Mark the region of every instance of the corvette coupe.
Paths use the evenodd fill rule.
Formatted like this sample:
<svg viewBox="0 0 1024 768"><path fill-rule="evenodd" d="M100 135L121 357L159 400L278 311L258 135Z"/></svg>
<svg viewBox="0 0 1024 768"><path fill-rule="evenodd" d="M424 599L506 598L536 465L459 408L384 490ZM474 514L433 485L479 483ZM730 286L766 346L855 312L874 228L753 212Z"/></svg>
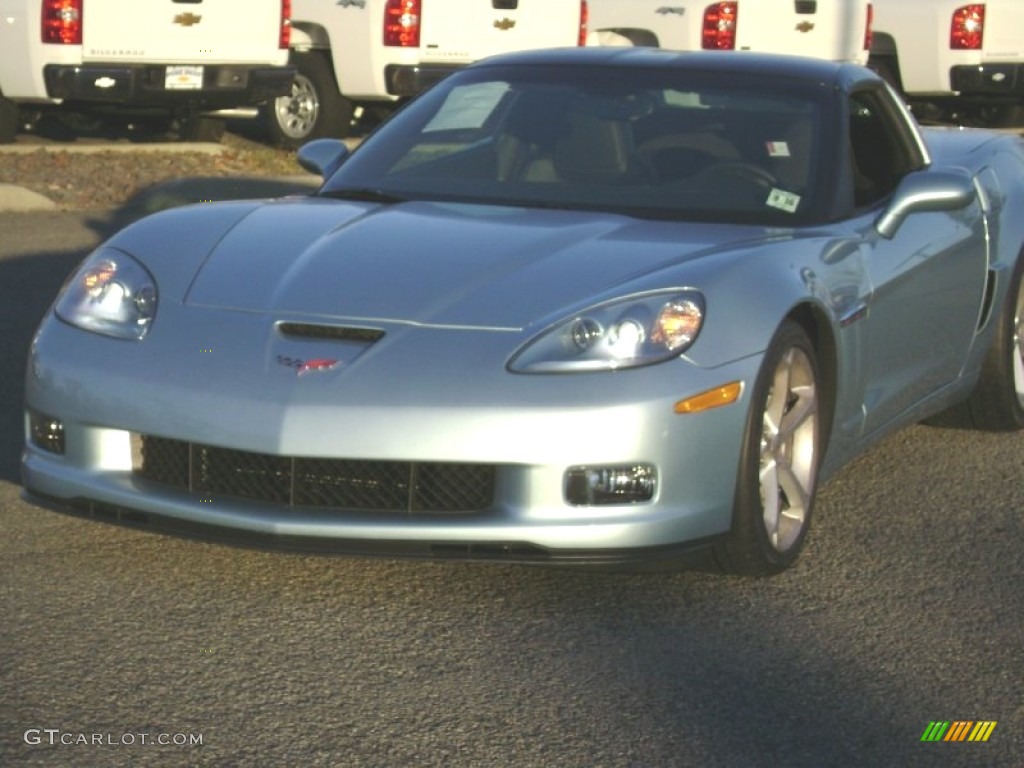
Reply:
<svg viewBox="0 0 1024 768"><path fill-rule="evenodd" d="M769 575L793 565L805 541L819 484L889 431L931 416L1000 431L1024 427L1024 258L1024 152L1019 138L1005 133L920 127L885 81L865 68L803 58L636 49L559 50L505 55L466 67L408 105L350 154L339 141L320 140L300 149L299 162L325 179L312 196L200 204L155 214L122 230L93 252L67 281L32 342L27 369L23 481L27 500L109 522L241 544L329 552L614 567L669 567L701 560L732 574Z"/></svg>

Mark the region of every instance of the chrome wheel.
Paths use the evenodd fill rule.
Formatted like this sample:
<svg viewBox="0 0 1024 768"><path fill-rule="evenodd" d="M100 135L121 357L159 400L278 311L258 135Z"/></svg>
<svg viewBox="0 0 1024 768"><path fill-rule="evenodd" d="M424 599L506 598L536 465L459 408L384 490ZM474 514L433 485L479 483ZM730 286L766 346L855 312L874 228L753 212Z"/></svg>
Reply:
<svg viewBox="0 0 1024 768"><path fill-rule="evenodd" d="M808 521L814 492L817 462L818 405L814 366L808 355L800 347L790 347L781 356L774 370L763 414L760 449L759 482L764 529L770 544L779 553L787 552L798 543Z"/></svg>
<svg viewBox="0 0 1024 768"><path fill-rule="evenodd" d="M301 140L311 135L316 124L320 109L320 103L315 86L308 77L299 73L295 76L290 94L276 99L274 105L276 119L282 134L290 139Z"/></svg>

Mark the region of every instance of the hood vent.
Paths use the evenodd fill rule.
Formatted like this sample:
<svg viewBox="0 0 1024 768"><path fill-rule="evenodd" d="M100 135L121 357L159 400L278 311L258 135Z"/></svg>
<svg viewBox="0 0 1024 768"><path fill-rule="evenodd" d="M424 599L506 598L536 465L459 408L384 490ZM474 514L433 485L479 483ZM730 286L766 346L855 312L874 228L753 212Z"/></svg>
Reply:
<svg viewBox="0 0 1024 768"><path fill-rule="evenodd" d="M291 338L314 339L320 339L334 341L350 341L366 343L374 343L385 335L384 331L377 329L291 322L282 322L277 325L278 330L283 336Z"/></svg>

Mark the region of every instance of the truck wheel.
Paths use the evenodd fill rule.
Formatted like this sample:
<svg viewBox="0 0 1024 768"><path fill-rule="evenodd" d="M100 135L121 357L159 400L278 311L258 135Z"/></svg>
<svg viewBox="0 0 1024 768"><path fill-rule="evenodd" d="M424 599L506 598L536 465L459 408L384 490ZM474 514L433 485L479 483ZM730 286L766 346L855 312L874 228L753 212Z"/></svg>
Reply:
<svg viewBox="0 0 1024 768"><path fill-rule="evenodd" d="M270 139L273 143L283 147L296 148L313 139L322 138L343 138L350 132L354 105L341 94L327 59L319 52L293 53L292 61L297 70L290 94L270 102L265 109L266 124Z"/></svg>
<svg viewBox="0 0 1024 768"><path fill-rule="evenodd" d="M5 144L14 142L18 127L18 108L15 103L0 96L0 144Z"/></svg>
<svg viewBox="0 0 1024 768"><path fill-rule="evenodd" d="M192 116L180 120L179 135L182 140L193 142L204 142L219 143L225 131L226 123L225 119L197 116Z"/></svg>

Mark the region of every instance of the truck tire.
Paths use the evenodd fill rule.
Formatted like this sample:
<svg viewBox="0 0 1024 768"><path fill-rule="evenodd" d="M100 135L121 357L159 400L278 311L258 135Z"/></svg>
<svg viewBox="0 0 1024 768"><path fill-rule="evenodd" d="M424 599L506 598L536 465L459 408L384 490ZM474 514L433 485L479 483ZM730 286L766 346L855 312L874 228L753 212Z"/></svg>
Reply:
<svg viewBox="0 0 1024 768"><path fill-rule="evenodd" d="M18 127L18 109L17 104L0 96L0 144L8 144L14 142Z"/></svg>
<svg viewBox="0 0 1024 768"><path fill-rule="evenodd" d="M265 122L271 143L287 148L296 148L311 140L321 138L343 138L349 134L355 106L341 94L328 59L320 52L313 51L306 53L292 53L292 62L297 70L290 94L277 98L265 107Z"/></svg>

